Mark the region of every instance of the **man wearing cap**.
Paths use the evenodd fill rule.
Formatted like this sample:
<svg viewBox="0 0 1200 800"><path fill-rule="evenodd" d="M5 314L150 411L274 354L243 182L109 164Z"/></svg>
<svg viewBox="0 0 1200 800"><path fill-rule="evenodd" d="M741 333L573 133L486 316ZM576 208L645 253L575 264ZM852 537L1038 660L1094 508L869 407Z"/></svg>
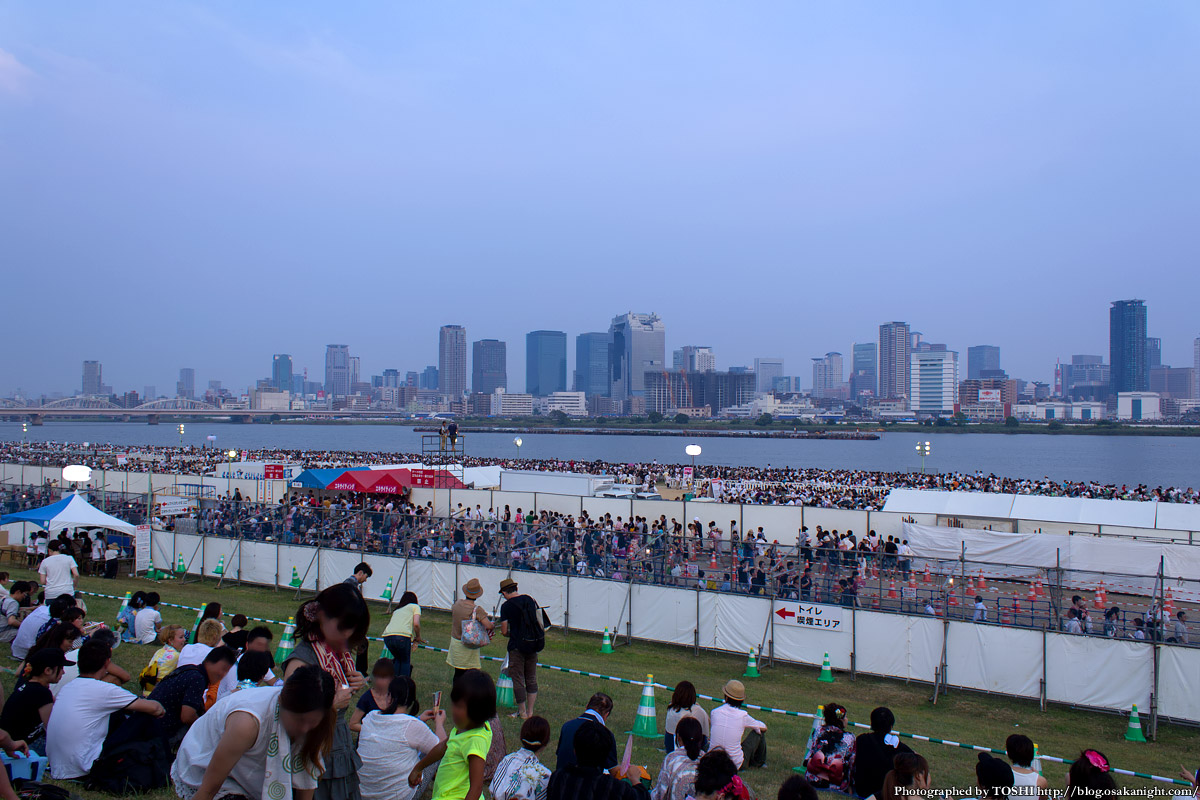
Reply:
<svg viewBox="0 0 1200 800"><path fill-rule="evenodd" d="M533 715L538 688L536 674L538 653L544 644L544 633L537 624L541 611L532 597L519 593L517 583L508 577L500 582L499 590L504 598L499 615L502 634L508 638L508 664L507 673L512 679L516 711L513 715L526 720Z"/></svg>
<svg viewBox="0 0 1200 800"><path fill-rule="evenodd" d="M56 647L41 650L33 654L29 660L30 677L26 682L17 687L5 703L0 714L0 728L8 733L13 739L26 741L29 746L41 754L45 752L45 725L49 718L55 700L49 687L61 679L64 667L74 663L66 658L61 649Z"/></svg>
<svg viewBox="0 0 1200 800"><path fill-rule="evenodd" d="M710 750L722 747L739 770L746 765L757 767L766 766L765 724L751 717L742 707L746 697L744 685L739 680L729 680L724 687L724 704L713 710L710 715Z"/></svg>
<svg viewBox="0 0 1200 800"><path fill-rule="evenodd" d="M452 625L450 645L446 661L455 671L455 678L468 670L481 668L481 661L479 649L466 647L461 640L463 623L473 618L479 620L490 634L494 629L494 625L484 610L474 602L482 595L483 590L479 580L472 578L462 588L463 598L455 601L451 607L452 617Z"/></svg>

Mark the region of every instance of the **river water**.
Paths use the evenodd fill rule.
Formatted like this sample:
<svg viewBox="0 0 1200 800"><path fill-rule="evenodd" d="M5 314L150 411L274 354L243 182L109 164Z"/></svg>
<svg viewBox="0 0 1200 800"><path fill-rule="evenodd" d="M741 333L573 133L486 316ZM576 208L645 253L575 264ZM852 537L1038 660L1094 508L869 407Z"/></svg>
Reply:
<svg viewBox="0 0 1200 800"><path fill-rule="evenodd" d="M922 467L914 446L920 441L930 440L932 451L925 464L930 471L980 471L1013 477L1088 480L1119 484L1190 487L1200 482L1200 437L1155 437L1017 434L942 434L885 433L875 441L755 439L704 437L693 440L684 437L621 435L522 434L521 458L633 462L688 463L683 447L694 440L704 448L696 464L835 468L914 472ZM420 452L420 434L403 425L248 424L187 422L184 443L203 445L214 434L216 447ZM112 422L48 422L43 426L29 427L28 441L86 442L119 445L177 445L180 441L176 426ZM466 453L483 457L513 457L517 453L512 434L473 432L465 431ZM0 441L19 441L22 434L18 423L0 423Z"/></svg>

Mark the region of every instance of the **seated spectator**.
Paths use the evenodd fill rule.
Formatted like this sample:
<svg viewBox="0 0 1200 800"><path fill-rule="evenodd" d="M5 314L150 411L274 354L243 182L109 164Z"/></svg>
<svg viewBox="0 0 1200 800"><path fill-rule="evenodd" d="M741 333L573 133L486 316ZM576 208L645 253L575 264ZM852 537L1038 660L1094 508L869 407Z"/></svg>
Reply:
<svg viewBox="0 0 1200 800"><path fill-rule="evenodd" d="M144 607L136 612L134 617L133 634L133 641L144 644L152 644L158 640L159 630L162 624L162 616L158 609L158 605L161 601L160 595L156 592L151 592L146 595Z"/></svg>
<svg viewBox="0 0 1200 800"><path fill-rule="evenodd" d="M742 707L746 698L744 685L739 681L730 679L723 688L724 703L713 710L710 725L710 751L721 747L739 769L746 765L760 767L766 764L766 747L765 738L766 724L751 717Z"/></svg>
<svg viewBox="0 0 1200 800"><path fill-rule="evenodd" d="M222 607L220 603L212 602L205 605L195 629L192 632L191 643L197 643L199 640L199 628L208 620L215 620L220 626L220 635L225 634L225 629L224 625L221 621L222 611Z"/></svg>
<svg viewBox="0 0 1200 800"><path fill-rule="evenodd" d="M981 792L980 797L995 799L1008 797L1011 792L1005 791L1011 789L1014 785L1014 778L1012 769L1007 763L984 752L979 752L976 767L977 784Z"/></svg>
<svg viewBox="0 0 1200 800"><path fill-rule="evenodd" d="M138 591L131 596L129 601L119 610L117 620L121 633L121 641L131 642L135 641L134 631L137 612L143 608L145 604L146 592Z"/></svg>
<svg viewBox="0 0 1200 800"><path fill-rule="evenodd" d="M613 710L613 701L606 693L596 693L591 697L583 714L563 725L560 731L559 742L556 753L557 764L556 769L560 770L575 764L573 737L580 727L589 721L599 724L607 734L610 743L609 752L602 765L606 769L610 769L618 765L615 736L606 727L606 722Z"/></svg>
<svg viewBox="0 0 1200 800"><path fill-rule="evenodd" d="M643 796L634 786L612 776L605 768L612 736L605 726L588 718L576 727L571 738L574 750L574 761L569 766L561 767L551 775L547 788L547 800L637 800ZM560 764L561 760L561 743L560 739Z"/></svg>
<svg viewBox="0 0 1200 800"><path fill-rule="evenodd" d="M362 720L357 749L362 764L358 771L361 800L410 800L420 794L421 786L411 787L407 780L417 762L448 738L444 728L445 713L439 709L420 712L415 683L410 678L402 676L391 680L382 708L370 710ZM434 731L427 724L430 720L434 723Z"/></svg>
<svg viewBox="0 0 1200 800"><path fill-rule="evenodd" d="M705 752L703 748L705 737L699 719L688 716L680 719L676 729L676 741L679 747L668 752L664 759L657 779L651 793L652 800L683 800L692 794L696 772L700 758Z"/></svg>
<svg viewBox="0 0 1200 800"><path fill-rule="evenodd" d="M213 703L208 697L209 687L218 684L231 669L236 659L233 651L224 645L212 649L201 664L178 667L159 683L151 693L149 699L156 701L165 709L165 714L154 721L154 732L157 737L171 744L185 729L196 721Z"/></svg>
<svg viewBox="0 0 1200 800"><path fill-rule="evenodd" d="M1078 797L1090 800L1107 796L1115 796L1117 789L1107 757L1099 751L1092 749L1083 750L1069 769L1066 782L1066 799L1073 800Z"/></svg>
<svg viewBox="0 0 1200 800"><path fill-rule="evenodd" d="M930 775L928 763L923 757L911 752L897 754L894 758L893 768L885 775L878 800L906 800L912 797L913 792L929 789L930 783Z"/></svg>
<svg viewBox="0 0 1200 800"><path fill-rule="evenodd" d="M828 703L823 708L823 722L814 729L809 741L805 757L806 775L813 786L818 789L832 789L846 793L851 792L856 741L854 735L845 730L846 718L846 708L834 703Z"/></svg>
<svg viewBox="0 0 1200 800"><path fill-rule="evenodd" d="M53 649L65 654L74 649L77 641L81 636L79 629L74 625L68 622L62 622L52 628L36 642L30 653L35 654L43 650ZM15 686L19 687L27 681L31 674L29 661L23 661L16 671Z"/></svg>
<svg viewBox="0 0 1200 800"><path fill-rule="evenodd" d="M333 708L335 689L333 679L315 664L296 668L280 688L272 687L236 692L219 701L186 732L170 772L178 796L205 800L228 796L258 798L312 797L322 768L322 756L332 745L336 714Z"/></svg>
<svg viewBox="0 0 1200 800"><path fill-rule="evenodd" d="M132 676L126 670L115 663L109 663L106 676L102 679L119 687L132 680ZM79 677L78 666L75 662L64 667L62 678L50 687L56 699L61 690L72 681ZM113 631L106 629L101 629L89 638L88 642L99 642L108 646L110 650L116 647L120 641Z"/></svg>
<svg viewBox="0 0 1200 800"><path fill-rule="evenodd" d="M1035 756L1035 747L1033 741L1027 736L1020 734L1011 734L1006 741L1006 752L1011 762L1015 787L1037 787L1043 794L1049 790L1049 782L1032 767Z"/></svg>
<svg viewBox="0 0 1200 800"><path fill-rule="evenodd" d="M433 798L480 798L485 785L485 762L493 741L493 733L489 722L496 714L495 686L490 676L480 670L468 670L456 677L451 694L453 727L446 741L442 742L416 764L410 772L408 782L410 787L419 786L423 778L423 771L434 763L440 761L433 787Z"/></svg>
<svg viewBox="0 0 1200 800"><path fill-rule="evenodd" d="M786 780L781 786L777 796L777 800L818 800L818 793L804 777L799 775L794 775Z"/></svg>
<svg viewBox="0 0 1200 800"><path fill-rule="evenodd" d="M738 775L738 768L725 751L715 748L702 757L697 767L694 800L750 800L752 796L749 789Z"/></svg>
<svg viewBox="0 0 1200 800"><path fill-rule="evenodd" d="M892 731L895 721L893 712L885 707L877 707L870 714L871 732L858 735L856 739L853 766L853 783L856 794L861 798L879 794L886 774L893 768L896 754L913 752Z"/></svg>
<svg viewBox="0 0 1200 800"><path fill-rule="evenodd" d="M111 647L102 641L90 641L79 649L77 663L79 676L60 691L55 701L46 729L47 753L52 777L57 780L80 778L88 774L103 748L113 712L125 710L157 717L164 715L164 709L155 701L140 698L124 689L104 680L111 664Z"/></svg>
<svg viewBox="0 0 1200 800"><path fill-rule="evenodd" d="M29 661L29 679L16 688L6 701L0 714L0 728L9 733L13 738L23 740L37 753L45 753L45 726L49 719L55 698L49 687L62 677L64 667L71 663L60 649L48 649L33 653Z"/></svg>
<svg viewBox="0 0 1200 800"><path fill-rule="evenodd" d="M245 649L248 633L245 629L249 621L245 615L237 614L231 618L231 629L222 636L223 643L235 651L235 653Z"/></svg>
<svg viewBox="0 0 1200 800"><path fill-rule="evenodd" d="M702 728L706 746L709 733L709 718L707 712L697 702L697 695L694 685L689 681L681 681L675 688L671 701L668 706L665 723L664 748L666 753L671 753L675 748L675 738L676 726L681 719L688 716L696 718L700 723Z"/></svg>
<svg viewBox="0 0 1200 800"><path fill-rule="evenodd" d="M17 636L21 623L20 612L21 604L28 596L32 587L25 581L16 581L11 585L8 595L0 601L0 615L4 620L0 627L0 642L7 643L12 643Z"/></svg>
<svg viewBox="0 0 1200 800"><path fill-rule="evenodd" d="M250 653L264 653L270 655L270 647L273 637L271 630L265 626L259 626L247 631L242 654L239 658L238 665L240 665L242 657ZM222 699L236 689L241 679L238 674L236 667L223 679L218 688L217 699ZM272 671L274 664L273 657L266 673L259 679L267 685L274 685L278 680Z"/></svg>
<svg viewBox="0 0 1200 800"><path fill-rule="evenodd" d="M181 625L169 625L159 630L159 640L162 645L154 654L139 676L139 682L144 696L148 696L158 682L167 677L178 665L179 656L186 640L186 631Z"/></svg>
<svg viewBox="0 0 1200 800"><path fill-rule="evenodd" d="M264 651L256 651L243 654L236 663L237 684L235 691L273 685L278 681L272 672L274 665L274 659L271 653Z"/></svg>
<svg viewBox="0 0 1200 800"><path fill-rule="evenodd" d="M388 693L395 674L394 666L391 659L382 658L377 660L373 668L368 690L361 695L348 724L351 731L357 734L361 729L361 722L367 713L384 708L389 704Z"/></svg>
<svg viewBox="0 0 1200 800"><path fill-rule="evenodd" d="M548 721L539 716L531 716L523 722L520 734L521 748L515 752L504 757L497 767L490 783L491 800L546 800L551 772L540 761L538 754L548 745L550 737L550 726Z"/></svg>
<svg viewBox="0 0 1200 800"><path fill-rule="evenodd" d="M197 629L196 642L187 645L181 650L178 665L179 667L200 664L212 649L220 643L223 627L221 621L214 619L205 619Z"/></svg>
<svg viewBox="0 0 1200 800"><path fill-rule="evenodd" d="M19 626L18 632L12 643L11 649L13 658L19 660L25 659L41 634L41 629L53 620L57 620L66 609L74 604L74 599L68 595L63 595L48 604L44 603L38 606L26 616Z"/></svg>

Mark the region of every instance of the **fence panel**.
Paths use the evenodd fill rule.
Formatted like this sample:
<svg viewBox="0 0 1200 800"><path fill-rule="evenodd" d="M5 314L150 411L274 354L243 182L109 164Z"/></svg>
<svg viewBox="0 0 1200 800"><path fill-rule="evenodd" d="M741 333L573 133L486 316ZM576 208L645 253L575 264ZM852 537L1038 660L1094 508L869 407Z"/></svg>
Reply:
<svg viewBox="0 0 1200 800"><path fill-rule="evenodd" d="M600 632L606 627L613 631L620 625L620 632L624 634L624 622L628 617L627 598L628 584L587 578L571 578L570 614L572 630L580 630Z"/></svg>
<svg viewBox="0 0 1200 800"><path fill-rule="evenodd" d="M270 586L275 586L276 580L277 556L280 550L275 544L268 542L247 542L242 543L241 566L241 579L248 582ZM283 580L283 566L279 563L279 574L280 582L285 585L290 579L290 570L289 568L287 580Z"/></svg>
<svg viewBox="0 0 1200 800"><path fill-rule="evenodd" d="M856 634L856 670L869 674L929 682L934 681L934 673L940 662L943 637L943 622L933 618L858 611L855 616Z"/></svg>
<svg viewBox="0 0 1200 800"><path fill-rule="evenodd" d="M790 661L812 665L822 664L824 654L828 651L833 668L849 669L853 637L851 631L852 620L849 609L843 609L842 624L832 630L808 628L777 621L772 629L775 657ZM761 626L755 632L761 638ZM769 602L766 608L769 613Z"/></svg>
<svg viewBox="0 0 1200 800"><path fill-rule="evenodd" d="M798 506L757 505L744 507L742 518L745 532L755 534L761 525L768 542L778 541L781 546L796 546L804 511Z"/></svg>
<svg viewBox="0 0 1200 800"><path fill-rule="evenodd" d="M581 511L583 497L576 495L570 495L543 493L535 493L536 512L546 511L578 517Z"/></svg>
<svg viewBox="0 0 1200 800"><path fill-rule="evenodd" d="M317 579L319 571L319 562L313 558L317 555L317 548L309 546L287 545L280 545L279 562L280 580L282 584L290 587L294 568L301 581L301 588L308 592L317 592Z"/></svg>
<svg viewBox="0 0 1200 800"><path fill-rule="evenodd" d="M1152 682L1152 647L1146 643L1060 633L1048 633L1046 654L1047 696L1049 701L1126 711L1134 704L1148 709Z"/></svg>
<svg viewBox="0 0 1200 800"><path fill-rule="evenodd" d="M1040 696L1041 658L1041 633L1037 631L976 624L968 622L950 622L947 648L948 684L1016 696L1035 697Z"/></svg>
<svg viewBox="0 0 1200 800"><path fill-rule="evenodd" d="M632 502L627 499L592 497L583 497L582 506L592 520L597 520L603 517L606 513L612 515L614 521L619 517L623 520L628 520L632 513Z"/></svg>
<svg viewBox="0 0 1200 800"><path fill-rule="evenodd" d="M682 645L693 645L696 622L696 591L639 584L632 587L632 615L633 637Z"/></svg>
<svg viewBox="0 0 1200 800"><path fill-rule="evenodd" d="M1200 720L1200 693L1197 689L1197 684L1200 679L1200 649L1174 646L1162 646L1160 650L1159 710L1162 715L1173 719Z"/></svg>
<svg viewBox="0 0 1200 800"><path fill-rule="evenodd" d="M734 652L748 652L750 648L758 648L762 644L770 611L770 602L764 598L722 594L718 599L716 607L716 649ZM777 654L779 646L777 641Z"/></svg>

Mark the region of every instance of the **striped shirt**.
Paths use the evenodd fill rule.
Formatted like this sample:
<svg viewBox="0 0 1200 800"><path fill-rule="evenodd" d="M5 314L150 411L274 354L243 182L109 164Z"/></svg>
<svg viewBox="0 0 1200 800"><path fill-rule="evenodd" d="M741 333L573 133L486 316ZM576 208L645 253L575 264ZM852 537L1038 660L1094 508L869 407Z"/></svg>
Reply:
<svg viewBox="0 0 1200 800"><path fill-rule="evenodd" d="M494 800L546 800L551 771L541 763L535 753L525 748L506 756L497 767L490 785L490 791Z"/></svg>

